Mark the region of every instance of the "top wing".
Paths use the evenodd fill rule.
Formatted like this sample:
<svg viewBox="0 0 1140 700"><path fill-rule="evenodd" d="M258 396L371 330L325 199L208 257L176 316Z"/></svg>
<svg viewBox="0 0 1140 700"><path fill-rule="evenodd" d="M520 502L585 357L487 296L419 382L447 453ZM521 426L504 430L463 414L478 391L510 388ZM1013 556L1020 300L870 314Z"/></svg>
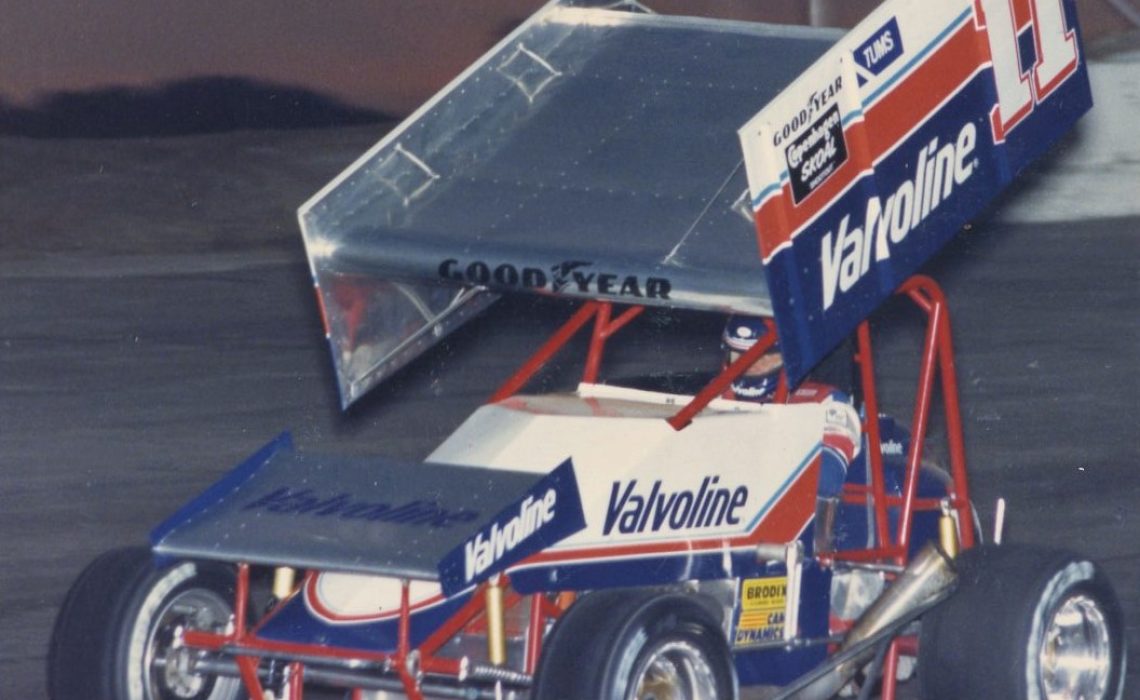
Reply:
<svg viewBox="0 0 1140 700"><path fill-rule="evenodd" d="M890 0L879 7L740 130L757 228L789 379L797 382L884 299L1002 191L1019 172L1053 145L1091 105L1091 94L1079 39L1074 0Z"/></svg>
<svg viewBox="0 0 1140 700"><path fill-rule="evenodd" d="M840 36L836 32L644 14L556 1L548 4L301 208L299 218L334 352L343 403L347 404L491 300L490 293L520 291L763 314L772 312L747 205L747 184L735 135L737 127L825 51Z"/></svg>
<svg viewBox="0 0 1140 700"><path fill-rule="evenodd" d="M575 0L551 1L302 207L299 216L345 406L505 292L519 291L776 316L790 378L795 382L1092 105L1072 0L889 0L842 39L834 32L652 15L599 7ZM747 177L733 132L766 104L740 131ZM752 222L759 228L761 264Z"/></svg>

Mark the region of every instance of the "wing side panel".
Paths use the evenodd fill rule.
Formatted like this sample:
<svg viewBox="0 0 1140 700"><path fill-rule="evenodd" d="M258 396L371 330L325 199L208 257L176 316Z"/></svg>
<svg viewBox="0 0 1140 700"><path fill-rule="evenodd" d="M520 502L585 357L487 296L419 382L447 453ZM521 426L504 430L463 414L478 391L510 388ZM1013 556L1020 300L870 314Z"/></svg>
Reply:
<svg viewBox="0 0 1140 700"><path fill-rule="evenodd" d="M1072 0L1024 0L950 0L933 4L919 0L892 0L884 3L740 130L755 219L789 378L798 381L884 299L988 205L1031 162L1045 153L1092 104ZM1010 14L1014 5L1033 9L1015 23Z"/></svg>
<svg viewBox="0 0 1140 700"><path fill-rule="evenodd" d="M375 574L436 580L439 561L458 543L512 503L536 482L536 475L463 466L399 463L385 460L308 455L295 452L279 439L266 447L154 530L151 542L159 555Z"/></svg>

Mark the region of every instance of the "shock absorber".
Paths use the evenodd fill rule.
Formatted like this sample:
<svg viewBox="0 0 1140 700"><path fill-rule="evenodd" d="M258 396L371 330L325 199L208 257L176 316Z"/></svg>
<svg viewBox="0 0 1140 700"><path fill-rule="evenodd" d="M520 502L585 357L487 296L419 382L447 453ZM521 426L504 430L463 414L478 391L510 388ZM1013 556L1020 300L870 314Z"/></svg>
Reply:
<svg viewBox="0 0 1140 700"><path fill-rule="evenodd" d="M485 606L487 626L488 659L493 666L502 666L506 664L507 657L505 629L504 593L501 576L497 575L488 580L485 590Z"/></svg>
<svg viewBox="0 0 1140 700"><path fill-rule="evenodd" d="M953 512L949 498L944 498L941 502L941 515L939 519L939 543L943 552L952 559L957 557L960 547L958 535L958 524Z"/></svg>

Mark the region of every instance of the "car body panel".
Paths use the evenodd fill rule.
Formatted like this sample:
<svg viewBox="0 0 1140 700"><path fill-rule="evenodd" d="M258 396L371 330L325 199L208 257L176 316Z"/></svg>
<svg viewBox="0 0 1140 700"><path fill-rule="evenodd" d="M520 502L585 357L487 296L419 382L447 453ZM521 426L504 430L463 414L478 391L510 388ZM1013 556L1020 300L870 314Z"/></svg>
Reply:
<svg viewBox="0 0 1140 700"><path fill-rule="evenodd" d="M438 563L457 543L497 513L519 501L538 480L527 474L449 465L407 464L384 459L309 455L277 443L221 480L208 499L197 499L151 533L155 552L166 557L201 558L386 575L431 580L438 579Z"/></svg>
<svg viewBox="0 0 1140 700"><path fill-rule="evenodd" d="M1092 106L1091 93L1072 0L1015 3L1004 0L899 0L882 4L740 129L756 223L789 379L795 385L869 314L1001 192L1018 173L1048 150Z"/></svg>

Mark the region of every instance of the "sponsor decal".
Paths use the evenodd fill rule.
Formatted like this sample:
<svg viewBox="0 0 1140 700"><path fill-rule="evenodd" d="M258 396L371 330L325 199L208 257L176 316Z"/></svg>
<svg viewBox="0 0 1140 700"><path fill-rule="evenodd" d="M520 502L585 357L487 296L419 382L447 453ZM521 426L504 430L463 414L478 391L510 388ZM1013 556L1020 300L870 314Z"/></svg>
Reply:
<svg viewBox="0 0 1140 700"><path fill-rule="evenodd" d="M450 257L439 264L438 273L442 279L482 286L586 295L669 300L672 289L671 280L662 277L634 275L596 269L593 262L576 260L564 261L550 267L549 271L539 267L520 266L510 263L489 263L481 260L465 261Z"/></svg>
<svg viewBox="0 0 1140 700"><path fill-rule="evenodd" d="M835 104L786 148L785 155L794 201L798 204L817 188L848 159L839 106Z"/></svg>
<svg viewBox="0 0 1140 700"><path fill-rule="evenodd" d="M894 440L885 440L881 446L881 453L885 456L904 456L904 448L902 443Z"/></svg>
<svg viewBox="0 0 1140 700"><path fill-rule="evenodd" d="M450 596L485 580L527 557L540 551L585 528L585 519L572 462L568 459L540 480L524 494L446 555L439 564L440 582L445 594Z"/></svg>
<svg viewBox="0 0 1140 700"><path fill-rule="evenodd" d="M748 502L748 488L742 485L733 489L717 486L720 476L706 476L696 491L684 489L671 492L663 489L663 483L660 479L653 482L647 493L639 493L639 480L633 479L626 483L613 481L602 535L610 535L614 530L625 535L652 532L711 528L739 524L741 519L736 512Z"/></svg>
<svg viewBox="0 0 1140 700"><path fill-rule="evenodd" d="M485 536L483 532L478 533L475 538L465 543L465 581L470 582L513 551L524 541L541 528L553 521L557 502L557 492L551 487L538 499L528 495L520 505L517 514L500 527L499 523L493 523L490 530Z"/></svg>
<svg viewBox="0 0 1140 700"><path fill-rule="evenodd" d="M448 510L435 501L413 500L397 503L361 500L343 492L329 496L320 495L309 488L294 490L286 485L247 503L242 507L243 511L258 510L279 515L306 516L317 518L334 518L342 520L357 520L439 528L444 528L474 521L481 515L476 511L466 509Z"/></svg>
<svg viewBox="0 0 1140 700"><path fill-rule="evenodd" d="M878 75L903 55L904 50L897 18L892 18L853 51L853 58L861 70L858 75L858 86L864 85L868 81L863 73L869 73L874 76Z"/></svg>
<svg viewBox="0 0 1140 700"><path fill-rule="evenodd" d="M779 128L775 132L773 136L773 146L778 147L798 132L806 125L813 121L816 115L820 113L834 101L842 88L842 76L837 76L828 85L821 89L815 90L810 93L803 107Z"/></svg>
<svg viewBox="0 0 1140 700"><path fill-rule="evenodd" d="M936 4L891 1L891 11L864 22L740 129L757 228L790 384L797 384L849 333L1035 159L1044 154L1091 105L1088 75L1082 59L1073 0L947 0ZM844 118L856 120L845 134L848 159L826 182L813 183L817 165L827 168L828 155L787 148L825 122L828 111L837 104ZM842 92L831 101L812 97L837 74L843 74ZM797 160L812 164L803 173L788 164Z"/></svg>
<svg viewBox="0 0 1140 700"><path fill-rule="evenodd" d="M872 260L882 263L891 257L892 248L902 243L910 232L929 217L932 212L952 196L956 188L967 182L975 172L977 164L973 156L977 140L977 129L973 122L968 122L963 125L954 141L941 145L936 137L919 151L911 179L904 180L884 202L877 194L866 201L862 226L851 226L851 214L844 215L837 231L828 231L822 238L821 251L822 307L826 311L834 304L838 296L849 291L869 271Z"/></svg>
<svg viewBox="0 0 1140 700"><path fill-rule="evenodd" d="M769 577L744 580L741 585L739 618L734 638L734 646L741 646L783 639L787 597L787 577Z"/></svg>
<svg viewBox="0 0 1140 700"><path fill-rule="evenodd" d="M578 270L582 270L579 279L585 279L588 273L584 268L590 267L593 263L586 261L565 261L552 267L551 270L553 276L552 285L553 291L557 293L562 291L574 281L575 283L574 272Z"/></svg>

